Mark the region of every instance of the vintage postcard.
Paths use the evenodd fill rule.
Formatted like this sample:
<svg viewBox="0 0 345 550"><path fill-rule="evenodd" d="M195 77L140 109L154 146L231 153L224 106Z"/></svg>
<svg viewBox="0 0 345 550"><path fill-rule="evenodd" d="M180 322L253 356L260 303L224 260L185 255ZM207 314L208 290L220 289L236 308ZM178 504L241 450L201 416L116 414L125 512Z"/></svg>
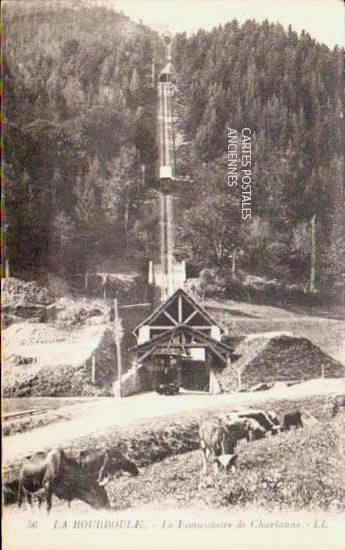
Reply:
<svg viewBox="0 0 345 550"><path fill-rule="evenodd" d="M345 545L345 305L344 74L344 3L334 0L4 0L2 9L3 47L4 182L2 230L2 285L3 541L5 550L66 550L243 549L343 549Z"/></svg>

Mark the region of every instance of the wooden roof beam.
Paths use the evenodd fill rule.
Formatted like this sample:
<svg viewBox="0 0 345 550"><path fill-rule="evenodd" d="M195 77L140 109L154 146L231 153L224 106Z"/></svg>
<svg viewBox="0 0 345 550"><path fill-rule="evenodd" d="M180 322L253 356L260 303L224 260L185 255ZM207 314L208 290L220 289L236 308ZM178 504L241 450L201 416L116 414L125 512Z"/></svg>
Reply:
<svg viewBox="0 0 345 550"><path fill-rule="evenodd" d="M198 311L196 310L190 314L183 322L183 324L187 324L189 321L193 319L193 317L197 315Z"/></svg>
<svg viewBox="0 0 345 550"><path fill-rule="evenodd" d="M166 311L161 312L176 326L178 325L178 321L177 321Z"/></svg>
<svg viewBox="0 0 345 550"><path fill-rule="evenodd" d="M178 297L178 319L179 323L182 323L183 321L183 310L182 297L180 294Z"/></svg>

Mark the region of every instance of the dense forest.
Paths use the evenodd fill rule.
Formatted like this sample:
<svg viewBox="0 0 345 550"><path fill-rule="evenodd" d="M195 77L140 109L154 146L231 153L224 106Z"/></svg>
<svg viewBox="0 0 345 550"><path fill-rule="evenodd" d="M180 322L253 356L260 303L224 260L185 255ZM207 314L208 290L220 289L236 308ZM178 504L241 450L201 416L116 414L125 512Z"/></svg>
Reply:
<svg viewBox="0 0 345 550"><path fill-rule="evenodd" d="M3 11L5 34L4 52L6 192L6 249L12 275L28 277L40 277L49 272L65 277L81 273L95 266L102 271L101 258L116 258L140 265L145 259L158 212L152 211L150 192L157 149L156 140L156 95L152 71L153 62L158 67L164 60L164 50L159 35L141 24L135 24L126 16L104 8L93 7L77 0L73 2L7 2Z"/></svg>
<svg viewBox="0 0 345 550"><path fill-rule="evenodd" d="M177 74L177 86L175 94L175 110L181 136L177 156L179 174L192 176L193 183L182 199L185 207L178 225L179 252L202 268L216 266L230 272L234 250L237 260L235 273L241 276L241 272L268 277L309 289L310 281L312 220L314 224L315 260L315 288L328 295L337 295L344 284L345 263L344 124L344 77L343 50L336 48L332 51L324 44L320 45L305 32L299 36L290 28L286 30L278 24L259 23L249 20L241 26L234 20L209 32L201 31L190 37L183 34L175 36L173 57ZM250 127L252 134L252 189L251 220L241 218L241 183L233 187L227 186L227 148L228 128L239 130Z"/></svg>
<svg viewBox="0 0 345 550"><path fill-rule="evenodd" d="M235 20L208 32L175 35L173 46L173 60L176 71L175 101L177 174L191 179L181 190L176 211L176 250L178 259L186 259L193 273L212 267L230 278L253 274L310 289L311 267L315 255L315 288L328 297L339 295L344 285L345 262L344 205L344 50L316 43L306 32L300 35L277 24L247 22L241 26ZM119 13L77 0L67 2L6 2L3 11L5 38L3 55L5 98L6 255L14 275L35 279L49 272L69 278L112 258L122 265L145 265L157 240L158 213L155 200L156 124L157 107L156 76L164 61L164 45L157 33ZM228 129L252 129L252 178L251 219L241 219L241 186L227 186L227 149ZM312 231L315 244L312 255Z"/></svg>

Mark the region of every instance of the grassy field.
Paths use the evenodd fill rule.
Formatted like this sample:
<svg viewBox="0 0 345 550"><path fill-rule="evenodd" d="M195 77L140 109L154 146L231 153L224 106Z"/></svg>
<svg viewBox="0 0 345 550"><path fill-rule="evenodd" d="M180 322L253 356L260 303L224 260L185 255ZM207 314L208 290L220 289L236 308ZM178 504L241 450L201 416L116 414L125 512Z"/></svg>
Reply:
<svg viewBox="0 0 345 550"><path fill-rule="evenodd" d="M113 446L115 442L140 466L140 474L136 479L122 476L106 485L113 509L120 510L143 507L176 508L204 508L208 509L258 507L267 510L304 510L345 511L345 466L344 461L345 439L345 416L340 414L333 420L323 411L326 396L316 396L293 401L284 399L269 403L269 408L281 414L296 406L310 414L303 413L304 428L254 442L241 444L238 448L239 459L236 474L219 474L216 480L211 473L204 488L199 489L201 462L200 451L196 448L198 420L188 413L178 414L169 419L158 418L144 424L104 433L103 442ZM80 512L88 511L88 505L77 501L72 504L73 511ZM67 507L66 503L54 500L58 509ZM77 451L85 442L78 441L73 450ZM100 443L89 438L88 445Z"/></svg>
<svg viewBox="0 0 345 550"><path fill-rule="evenodd" d="M238 470L234 473L220 473L215 480L210 473L206 487L199 489L199 478L201 466L200 450L181 456L175 456L143 469L140 479L130 480L123 478L107 486L114 508L129 508L155 504L161 508L174 508L199 509L205 507L209 509L247 507L263 508L265 511L278 510L330 511L335 512L344 511L345 501L345 470L343 449L345 420L343 416L332 422L325 422L316 426L307 426L302 430L283 434L261 441L240 445L239 450Z"/></svg>
<svg viewBox="0 0 345 550"><path fill-rule="evenodd" d="M266 510L344 511L345 505L345 415L339 415L332 421L324 411L324 398L313 397L292 404L314 416L314 420L304 413L304 428L283 433L250 443L240 443L237 450L239 455L236 473L219 473L216 479L210 471L206 483L206 487L199 489L201 462L200 451L189 452L181 456L172 456L159 463L152 464L142 470L140 478L134 479L122 478L108 485L108 491L114 507L123 509L151 505L167 508L204 508L211 509L229 507L254 507ZM269 404L279 414L291 409L292 403L286 399Z"/></svg>

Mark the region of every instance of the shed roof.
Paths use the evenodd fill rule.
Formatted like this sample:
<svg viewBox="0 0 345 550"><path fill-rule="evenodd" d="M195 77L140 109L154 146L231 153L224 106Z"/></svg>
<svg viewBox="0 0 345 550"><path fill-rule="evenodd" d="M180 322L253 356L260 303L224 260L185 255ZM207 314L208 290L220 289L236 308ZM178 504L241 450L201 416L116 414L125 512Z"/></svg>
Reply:
<svg viewBox="0 0 345 550"><path fill-rule="evenodd" d="M188 294L181 288L178 288L165 302L161 304L132 331L137 337L140 327L147 325L152 326L159 319L162 314L166 314L171 320L171 326L184 325L191 320L192 316L196 317L197 313L201 317L206 327L217 326L223 334L224 330L214 318L199 304ZM178 305L176 305L177 315L175 319L171 317L174 317L167 311L173 309L175 304L178 304L179 299L188 311L187 313L182 311L182 317Z"/></svg>
<svg viewBox="0 0 345 550"><path fill-rule="evenodd" d="M232 354L233 349L227 345L214 339L206 334L185 325L180 325L156 336L149 340L132 348L139 355L141 359L145 357L145 358L153 354L160 346L168 341L172 348L176 347L176 343L174 343L174 338L178 336L182 333L191 335L193 339L193 344L185 344L186 348L191 347L193 345L198 347L200 346L204 346L210 349L223 363L227 363L228 356Z"/></svg>

